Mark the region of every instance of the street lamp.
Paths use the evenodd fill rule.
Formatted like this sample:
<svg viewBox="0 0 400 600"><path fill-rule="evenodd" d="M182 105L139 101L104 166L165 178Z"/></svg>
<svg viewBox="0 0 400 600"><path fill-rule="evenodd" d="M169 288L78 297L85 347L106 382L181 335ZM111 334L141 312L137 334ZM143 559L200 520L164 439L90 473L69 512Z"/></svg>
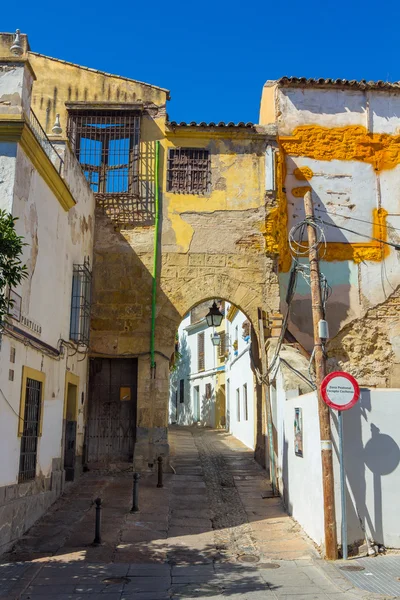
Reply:
<svg viewBox="0 0 400 600"><path fill-rule="evenodd" d="M212 343L214 346L218 346L220 345L221 337L219 333L215 332L212 334L211 335L211 339Z"/></svg>
<svg viewBox="0 0 400 600"><path fill-rule="evenodd" d="M207 323L209 327L219 327L221 324L223 318L223 314L222 314L217 306L215 300L209 310L208 314L206 316Z"/></svg>

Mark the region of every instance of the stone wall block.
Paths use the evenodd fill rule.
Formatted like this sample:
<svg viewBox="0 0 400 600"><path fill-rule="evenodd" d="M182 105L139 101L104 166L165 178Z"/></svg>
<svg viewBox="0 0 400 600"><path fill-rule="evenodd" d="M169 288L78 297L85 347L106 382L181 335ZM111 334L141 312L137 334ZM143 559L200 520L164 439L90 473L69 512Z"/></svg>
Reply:
<svg viewBox="0 0 400 600"><path fill-rule="evenodd" d="M180 278L192 280L198 277L198 269L195 267L183 267L179 268L178 274Z"/></svg>
<svg viewBox="0 0 400 600"><path fill-rule="evenodd" d="M223 254L207 254L205 257L205 264L207 265L221 267L226 266L226 256Z"/></svg>
<svg viewBox="0 0 400 600"><path fill-rule="evenodd" d="M189 255L184 253L178 254L180 253L170 253L168 256L168 264L171 266L176 266L181 267L185 266L189 264Z"/></svg>
<svg viewBox="0 0 400 600"><path fill-rule="evenodd" d="M197 253L195 254L189 254L189 266L204 266L205 262L205 255L203 254Z"/></svg>
<svg viewBox="0 0 400 600"><path fill-rule="evenodd" d="M178 272L177 267L173 266L163 266L161 273L161 277L164 278L168 279L175 278L178 276Z"/></svg>

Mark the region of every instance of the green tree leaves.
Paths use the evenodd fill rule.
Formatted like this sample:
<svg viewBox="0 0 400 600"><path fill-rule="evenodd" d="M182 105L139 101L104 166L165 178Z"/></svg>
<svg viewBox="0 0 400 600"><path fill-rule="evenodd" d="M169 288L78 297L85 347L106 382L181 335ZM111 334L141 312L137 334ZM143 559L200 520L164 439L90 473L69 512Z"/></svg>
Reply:
<svg viewBox="0 0 400 600"><path fill-rule="evenodd" d="M21 259L24 243L22 236L18 236L15 230L15 223L17 218L8 213L4 210L0 210L0 322L6 317L13 303L8 297L7 290L15 286L28 276L26 265L22 265Z"/></svg>

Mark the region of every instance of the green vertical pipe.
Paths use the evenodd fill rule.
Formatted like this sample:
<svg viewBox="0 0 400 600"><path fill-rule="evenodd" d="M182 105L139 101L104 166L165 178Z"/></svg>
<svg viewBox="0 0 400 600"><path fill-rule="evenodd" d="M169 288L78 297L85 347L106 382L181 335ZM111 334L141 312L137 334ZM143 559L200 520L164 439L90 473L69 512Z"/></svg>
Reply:
<svg viewBox="0 0 400 600"><path fill-rule="evenodd" d="M155 157L155 175L154 179L155 191L155 219L154 242L153 262L152 283L152 293L151 316L151 336L150 345L151 365L151 369L155 369L155 329L156 311L157 289L157 268L158 260L159 238L159 160L160 142L156 140Z"/></svg>

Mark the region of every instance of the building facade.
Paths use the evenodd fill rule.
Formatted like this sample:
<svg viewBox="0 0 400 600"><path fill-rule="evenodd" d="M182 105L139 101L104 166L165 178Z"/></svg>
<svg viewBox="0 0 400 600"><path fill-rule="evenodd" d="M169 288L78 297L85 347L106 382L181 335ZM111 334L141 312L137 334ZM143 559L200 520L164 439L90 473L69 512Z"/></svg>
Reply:
<svg viewBox="0 0 400 600"><path fill-rule="evenodd" d="M84 460L84 427L88 403L87 388L90 288L94 226L94 196L75 157L65 142L56 136L51 140L45 135L32 108L32 87L36 76L28 56L25 37L21 55L15 58L9 50L15 36L0 35L0 208L17 218L16 231L24 240L22 261L27 267L27 277L21 284L6 292L14 302L9 315L2 324L0 356L0 452L1 456L0 481L0 553L8 549L18 537L41 516L62 491L66 481L72 481L81 473Z"/></svg>
<svg viewBox="0 0 400 600"><path fill-rule="evenodd" d="M218 328L210 328L205 318L210 303L205 303L185 316L178 330L178 354L171 371L170 403L170 422L185 425L198 424L204 426L226 429L250 448L255 449L256 437L256 406L255 381L250 359L251 337L251 325L245 315L233 305L222 301L220 308L225 317ZM213 345L212 338L215 334L219 334L219 345Z"/></svg>
<svg viewBox="0 0 400 600"><path fill-rule="evenodd" d="M273 192L267 189L265 149L276 142L270 128L242 123L176 123L168 120L166 110L169 92L156 86L104 73L31 52L29 56L37 76L33 88L32 103L42 124L47 132L56 113L96 197L92 311L90 343L91 369L90 390L94 391L88 415L88 452L91 463L129 461L134 449L135 463L138 468L149 468L159 454L168 456L169 361L174 349L175 335L182 318L196 305L211 298L225 298L246 312L258 331L257 311L260 307L267 312L279 309L278 288L275 265L276 257L265 253L266 194ZM100 391L110 387L110 382L115 382L109 417L113 424L105 432L102 419L110 404L108 396ZM257 444L264 446L263 423L259 416ZM121 437L131 439L122 447L119 441ZM131 395L124 393L125 386L134 390ZM120 398L130 398L125 405Z"/></svg>
<svg viewBox="0 0 400 600"><path fill-rule="evenodd" d="M220 406L221 394L218 376L225 371L225 363L220 364L219 355L219 348L213 345L211 337L215 329L208 326L205 315L208 311L209 303L205 303L185 316L178 329L178 356L172 368L170 380L170 422L186 425L198 424L204 426L219 428L223 425L225 412L224 407Z"/></svg>
<svg viewBox="0 0 400 600"><path fill-rule="evenodd" d="M233 435L251 449L255 449L256 439L256 412L255 377L251 365L251 325L245 315L233 305L228 305L226 315L226 337L227 355L225 372L227 401L227 414L226 418L227 428Z"/></svg>
<svg viewBox="0 0 400 600"><path fill-rule="evenodd" d="M260 123L276 123L279 152L277 163L277 199L268 219L270 225L267 246L279 248L282 312L286 312L285 300L293 261L289 245L289 231L304 218L304 196L306 191L311 191L321 239L321 269L328 285L329 299L325 305L331 340L328 345L331 366L350 371L362 384L399 387L399 326L397 303L397 292L400 282L398 235L400 224L400 202L397 190L400 173L400 155L398 149L400 90L398 83L315 80L284 78L266 83L261 102ZM299 276L291 304L289 329L304 347L312 349L312 324L307 277Z"/></svg>

